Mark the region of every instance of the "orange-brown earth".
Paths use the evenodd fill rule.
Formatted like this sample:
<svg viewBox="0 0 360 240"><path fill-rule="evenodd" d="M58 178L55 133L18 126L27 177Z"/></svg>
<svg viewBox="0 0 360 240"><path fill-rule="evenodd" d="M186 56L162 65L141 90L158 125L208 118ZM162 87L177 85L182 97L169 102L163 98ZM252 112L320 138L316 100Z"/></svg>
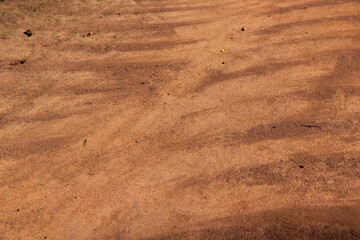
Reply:
<svg viewBox="0 0 360 240"><path fill-rule="evenodd" d="M242 0L117 0L5 0L0 3L0 239L360 239L360 2L356 0ZM33 34L30 38L22 33L30 28ZM91 37L82 37L89 32L95 32Z"/></svg>

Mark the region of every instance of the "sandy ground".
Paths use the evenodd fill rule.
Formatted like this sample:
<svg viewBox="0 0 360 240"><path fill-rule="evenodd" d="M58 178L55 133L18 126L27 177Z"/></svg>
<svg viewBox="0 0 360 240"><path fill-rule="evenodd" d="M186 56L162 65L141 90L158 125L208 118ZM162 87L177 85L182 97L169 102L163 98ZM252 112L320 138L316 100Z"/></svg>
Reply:
<svg viewBox="0 0 360 240"><path fill-rule="evenodd" d="M0 6L0 239L360 239L360 2L356 0L175 0L3 0ZM30 28L34 34L29 38L22 32ZM82 37L89 32L95 32L91 37Z"/></svg>

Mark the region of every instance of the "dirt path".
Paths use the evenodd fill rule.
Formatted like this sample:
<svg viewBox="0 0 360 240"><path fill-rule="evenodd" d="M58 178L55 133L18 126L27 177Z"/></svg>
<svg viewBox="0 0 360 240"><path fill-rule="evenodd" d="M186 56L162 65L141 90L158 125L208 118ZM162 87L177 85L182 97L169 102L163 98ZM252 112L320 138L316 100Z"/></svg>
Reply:
<svg viewBox="0 0 360 240"><path fill-rule="evenodd" d="M307 1L235 0L117 0L5 0L0 2L0 239L360 239L360 4L358 0L311 0ZM29 38L22 32L30 28L34 34ZM90 32L96 33L88 37L82 36Z"/></svg>

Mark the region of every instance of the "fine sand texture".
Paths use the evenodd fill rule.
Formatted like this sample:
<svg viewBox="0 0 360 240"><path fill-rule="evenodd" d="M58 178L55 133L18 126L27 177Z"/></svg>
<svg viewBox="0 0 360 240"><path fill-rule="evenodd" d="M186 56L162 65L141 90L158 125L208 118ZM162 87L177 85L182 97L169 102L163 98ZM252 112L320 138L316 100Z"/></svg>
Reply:
<svg viewBox="0 0 360 240"><path fill-rule="evenodd" d="M360 239L360 0L46 0L0 0L0 239L81 239L354 239Z"/></svg>

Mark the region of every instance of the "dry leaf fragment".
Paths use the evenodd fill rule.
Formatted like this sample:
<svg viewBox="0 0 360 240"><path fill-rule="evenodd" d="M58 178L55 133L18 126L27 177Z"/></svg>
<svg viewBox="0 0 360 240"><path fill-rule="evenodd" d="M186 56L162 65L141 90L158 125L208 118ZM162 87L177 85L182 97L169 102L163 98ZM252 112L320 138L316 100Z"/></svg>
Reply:
<svg viewBox="0 0 360 240"><path fill-rule="evenodd" d="M23 33L29 37L31 37L33 34L31 30L29 29L24 32Z"/></svg>
<svg viewBox="0 0 360 240"><path fill-rule="evenodd" d="M96 33L90 32L88 33L83 35L83 37L90 37Z"/></svg>

